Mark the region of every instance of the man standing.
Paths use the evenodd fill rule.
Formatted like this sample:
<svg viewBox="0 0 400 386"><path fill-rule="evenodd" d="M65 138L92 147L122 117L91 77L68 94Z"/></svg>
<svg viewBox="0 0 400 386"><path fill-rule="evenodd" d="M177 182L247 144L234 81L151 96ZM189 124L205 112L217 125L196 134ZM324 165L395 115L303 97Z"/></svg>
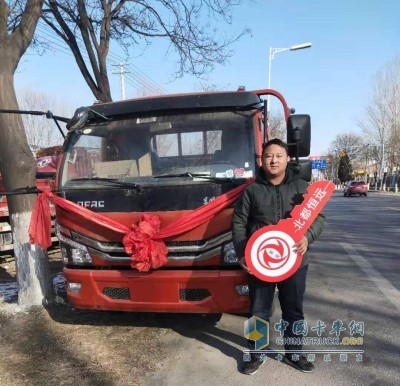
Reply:
<svg viewBox="0 0 400 386"><path fill-rule="evenodd" d="M279 220L290 217L290 213L295 205L300 204L307 189L307 182L299 178L298 172L294 167L288 166L288 149L286 144L278 139L272 139L263 146L262 159L262 164L255 182L247 187L235 208L232 221L233 239L237 256L244 257L246 243L253 233L264 226L277 224ZM303 336L293 333L293 323L304 320L303 307L303 297L305 290L308 265L308 246L321 234L325 220L324 214L319 214L302 239L293 246L295 252L303 254L303 259L300 267L292 276L278 283L265 282L252 275L249 270L248 280L250 300L250 317L256 316L269 321L276 286L279 291L279 299L282 311L282 320L288 323L284 333L284 339ZM314 365L301 355L293 356L287 350L302 350L302 345L293 345L288 339L285 344L286 353L284 362L304 372L310 372L314 370ZM260 354L251 353L251 361L243 363L242 373L253 375L264 362ZM254 350L255 346L254 341L248 340L249 350Z"/></svg>

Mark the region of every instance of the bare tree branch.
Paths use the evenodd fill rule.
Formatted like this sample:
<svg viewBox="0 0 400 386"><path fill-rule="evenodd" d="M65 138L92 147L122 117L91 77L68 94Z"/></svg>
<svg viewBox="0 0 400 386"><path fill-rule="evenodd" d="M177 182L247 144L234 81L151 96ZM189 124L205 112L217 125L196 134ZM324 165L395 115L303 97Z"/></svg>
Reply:
<svg viewBox="0 0 400 386"><path fill-rule="evenodd" d="M230 46L249 31L245 30L226 38L219 30L218 22L231 23L231 8L240 2L235 0L193 0L189 2L182 0L73 0L46 0L47 6L42 15L43 19L69 46L85 79L96 98L109 102L111 98L107 69L107 59L111 42L117 42L127 54L132 49L141 51L143 47L148 47L153 39L158 38L168 41L169 45L166 50L166 55L173 54L177 56L177 68L175 76L179 77L188 72L200 77L212 70L216 63L223 64L231 55ZM77 42L79 38L75 34L79 31L84 47ZM90 69L83 59L87 53L89 59Z"/></svg>
<svg viewBox="0 0 400 386"><path fill-rule="evenodd" d="M400 58L396 58L386 65L376 76L372 88L371 98L365 109L365 113L359 124L369 142L378 146L375 148L376 156L380 164L384 163L388 168L389 173L393 171L395 167L399 170L400 162ZM385 160L382 160L382 144L385 148Z"/></svg>

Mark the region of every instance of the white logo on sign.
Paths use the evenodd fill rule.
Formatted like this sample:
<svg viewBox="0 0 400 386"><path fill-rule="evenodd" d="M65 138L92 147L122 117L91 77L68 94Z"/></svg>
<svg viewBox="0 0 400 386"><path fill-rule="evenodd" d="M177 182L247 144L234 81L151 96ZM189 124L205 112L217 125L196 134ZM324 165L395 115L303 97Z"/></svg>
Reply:
<svg viewBox="0 0 400 386"><path fill-rule="evenodd" d="M265 276L272 277L276 277L284 275L295 265L297 259L297 255L291 248L295 243L293 239L287 234L281 231L270 231L262 234L256 239L250 251L252 264L259 273Z"/></svg>

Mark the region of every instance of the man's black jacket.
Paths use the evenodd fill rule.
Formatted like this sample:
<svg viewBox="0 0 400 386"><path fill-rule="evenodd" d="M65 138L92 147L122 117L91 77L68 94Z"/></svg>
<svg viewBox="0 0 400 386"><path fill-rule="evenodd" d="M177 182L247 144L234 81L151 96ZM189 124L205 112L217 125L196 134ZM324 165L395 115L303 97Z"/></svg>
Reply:
<svg viewBox="0 0 400 386"><path fill-rule="evenodd" d="M285 180L279 185L273 185L267 179L265 173L261 167L255 182L247 187L238 201L234 211L232 222L233 241L236 253L239 258L244 256L246 244L251 235L256 231L264 226L277 224L280 219L284 219L290 217L290 213L295 205L300 204L303 200L303 195L307 189L307 181L299 179L297 170L289 166L286 171ZM309 245L319 236L323 229L325 221L325 217L321 212L306 233ZM305 266L309 261L308 253L304 253L301 266Z"/></svg>

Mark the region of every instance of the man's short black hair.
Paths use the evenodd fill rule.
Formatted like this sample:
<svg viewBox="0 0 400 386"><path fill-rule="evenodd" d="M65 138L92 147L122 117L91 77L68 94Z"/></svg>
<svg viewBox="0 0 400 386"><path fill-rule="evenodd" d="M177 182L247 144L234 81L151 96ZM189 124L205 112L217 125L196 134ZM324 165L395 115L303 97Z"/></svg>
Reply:
<svg viewBox="0 0 400 386"><path fill-rule="evenodd" d="M263 155L266 148L272 145L277 145L285 149L287 155L288 153L288 148L287 144L278 138L274 138L268 141L269 142L264 143L262 149L263 147L262 155Z"/></svg>

